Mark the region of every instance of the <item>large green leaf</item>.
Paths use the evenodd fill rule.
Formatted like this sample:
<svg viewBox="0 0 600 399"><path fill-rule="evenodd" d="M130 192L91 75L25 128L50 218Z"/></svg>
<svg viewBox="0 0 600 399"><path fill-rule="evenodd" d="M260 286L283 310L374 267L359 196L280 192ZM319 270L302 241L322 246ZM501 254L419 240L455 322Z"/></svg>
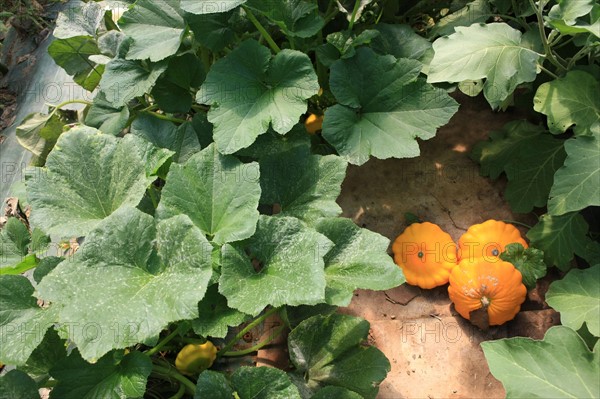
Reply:
<svg viewBox="0 0 600 399"><path fill-rule="evenodd" d="M233 11L227 13L192 15L186 16L186 20L194 34L194 38L204 46L215 52L221 51L228 45L235 41L236 33L230 21L232 17Z"/></svg>
<svg viewBox="0 0 600 399"><path fill-rule="evenodd" d="M233 374L231 378L234 387L238 395L239 399L301 399L298 390L284 371L275 368L267 367L239 367Z"/></svg>
<svg viewBox="0 0 600 399"><path fill-rule="evenodd" d="M16 136L20 145L36 156L38 160L37 165L43 165L49 153L55 145L57 140L63 132L63 129L67 121L64 117L62 111L58 110L48 115L37 113L29 114L16 129Z"/></svg>
<svg viewBox="0 0 600 399"><path fill-rule="evenodd" d="M58 381L57 385L52 389L51 398L70 399L118 399L139 398L143 396L146 390L147 380L152 370L152 363L149 357L142 353L135 351L124 356L118 352L109 353L100 359L94 364L90 364L81 358L78 352L74 351L70 356L61 362L51 371L51 375Z"/></svg>
<svg viewBox="0 0 600 399"><path fill-rule="evenodd" d="M103 93L105 98L112 106L117 108L123 106L136 97L141 96L149 92L155 84L160 75L166 70L167 66L166 62L148 65L144 64L139 61L127 60L116 58L109 62L106 66L106 70L100 84L100 88Z"/></svg>
<svg viewBox="0 0 600 399"><path fill-rule="evenodd" d="M563 146L564 141L555 138L542 128L522 120L509 122L499 131L491 132L489 141L479 142L473 150L471 157L481 164L481 174L495 179L499 177L502 172L506 172L509 182L506 189L506 198L514 212L524 213L529 212L535 207L544 207L548 200L548 196L554 180L554 174L562 165L566 156Z"/></svg>
<svg viewBox="0 0 600 399"><path fill-rule="evenodd" d="M161 222L155 227L153 218L134 208L123 207L101 222L86 238L84 243L72 260L63 262L45 277L37 287L41 297L60 306L60 320L64 323L72 323L68 337L76 343L83 357L89 361L96 360L113 349L124 348L156 336L171 322L198 317L198 303L203 297L212 274L211 259L212 248L200 230L184 214Z"/></svg>
<svg viewBox="0 0 600 399"><path fill-rule="evenodd" d="M213 14L226 12L244 3L247 0L221 0L217 1L211 0L181 0L181 8L186 11L193 14Z"/></svg>
<svg viewBox="0 0 600 399"><path fill-rule="evenodd" d="M157 218L164 219L180 214L186 214L214 243L221 244L246 239L254 233L259 214L257 208L261 192L259 180L259 168L257 163L242 164L236 157L219 154L215 146L211 145L199 153L194 155L183 165L176 164L172 165L165 185L162 191L161 201L157 210Z"/></svg>
<svg viewBox="0 0 600 399"><path fill-rule="evenodd" d="M200 336L209 337L225 338L228 333L230 327L235 327L239 325L250 318L248 315L231 308L227 304L227 299L218 292L218 285L214 284L208 288L205 296L198 305L199 309L199 318L193 320L192 325L194 332Z"/></svg>
<svg viewBox="0 0 600 399"><path fill-rule="evenodd" d="M172 152L160 149L133 135L128 135L121 139L99 133L91 128L76 128L62 135L53 151L48 157L45 168L36 168L28 172L27 188L33 210L31 217L31 222L51 234L56 234L62 237L84 236L102 220L118 209L125 206L137 206L149 185L156 179L155 174L159 167L171 156Z"/></svg>
<svg viewBox="0 0 600 399"><path fill-rule="evenodd" d="M507 245L504 251L500 255L501 259L514 265L515 268L521 272L523 284L529 289L534 288L538 279L545 276L547 271L546 265L544 262L544 255L543 251L531 247L525 249L521 243L512 243Z"/></svg>
<svg viewBox="0 0 600 399"><path fill-rule="evenodd" d="M367 338L370 326L366 320L346 315L333 314L328 316L314 316L300 323L289 335L288 342L290 358L295 368L293 374L295 383L299 386L301 391L308 391L316 392L323 386L331 385L345 388L358 393L366 399L373 399L377 396L379 385L390 370L390 364L385 355L373 346L366 347L362 344Z"/></svg>
<svg viewBox="0 0 600 399"><path fill-rule="evenodd" d="M546 300L549 305L561 313L561 323L577 331L585 322L589 331L596 337L600 337L600 265L595 266L585 270L575 269L569 272L562 280L553 282L550 286L546 295Z"/></svg>
<svg viewBox="0 0 600 399"><path fill-rule="evenodd" d="M270 205L278 204L281 210L280 215L285 216L294 216L308 223L313 223L321 217L336 216L342 212L340 206L335 202L341 191L341 185L344 179L347 165L345 161L334 155L327 156L311 155L308 147L298 147L286 152L281 152L272 156L261 159L260 163L262 195L260 203Z"/></svg>
<svg viewBox="0 0 600 399"><path fill-rule="evenodd" d="M373 39L372 48L377 52L381 54L390 54L397 58L408 58L421 60L424 56L432 47L431 43L425 38L417 34L410 25L402 24L388 24L382 23L377 25L373 28L381 33Z"/></svg>
<svg viewBox="0 0 600 399"><path fill-rule="evenodd" d="M187 53L178 57L172 57L169 61L169 65L165 73L157 81L151 93L161 110L168 113L187 113L190 109L194 99L190 88L198 89L205 78L206 73L202 64L199 58L192 54Z"/></svg>
<svg viewBox="0 0 600 399"><path fill-rule="evenodd" d="M491 132L489 140L477 143L472 152L471 157L481 164L480 172L482 176L488 176L493 179L497 179L505 170L506 166L512 162L515 154L523 146L527 147L536 143L539 138L546 130L541 127L530 123L524 120L516 120L510 122L503 126L501 130Z"/></svg>
<svg viewBox="0 0 600 399"><path fill-rule="evenodd" d="M578 137L567 140L564 145L567 155L564 166L557 171L554 177L554 184L550 192L550 198L548 202L548 212L553 215L562 215L566 213L583 209L589 206L600 206L600 132L592 137Z"/></svg>
<svg viewBox="0 0 600 399"><path fill-rule="evenodd" d="M362 396L356 393L345 388L340 387L336 386L327 386L317 391L317 393L310 398L313 399L362 399Z"/></svg>
<svg viewBox="0 0 600 399"><path fill-rule="evenodd" d="M90 56L100 54L96 41L88 36L76 36L65 39L56 39L48 48L48 52L57 64L65 70L69 75L73 76L74 81L89 91L93 91L99 83L104 70L104 65L97 65L89 59Z"/></svg>
<svg viewBox="0 0 600 399"><path fill-rule="evenodd" d="M323 137L334 146L340 155L351 163L360 165L365 163L371 155L381 159L393 157L399 158L419 156L419 149L416 138L427 139L434 137L437 128L445 124L458 109L458 104L443 91L434 88L418 77L422 64L416 60L398 59L390 55L384 56L377 55L371 49L362 47L356 50L356 55L348 59L342 59L334 63L331 69L330 85L332 91L339 103L326 110L323 127Z"/></svg>
<svg viewBox="0 0 600 399"><path fill-rule="evenodd" d="M199 399L209 398L212 399L230 399L234 397L241 399L301 399L298 390L284 371L275 368L263 367L248 367L244 366L237 369L232 375L230 381L223 374L210 370L204 371L200 376L198 380L194 398Z"/></svg>
<svg viewBox="0 0 600 399"><path fill-rule="evenodd" d="M587 251L586 248L587 243L590 239L586 235L588 231L588 226L585 220L581 214L576 212L558 216L545 215L541 217L539 222L527 233L527 237L531 242L532 246L543 250L546 262L550 265L554 265L564 271L570 269L570 263L575 254L583 257Z"/></svg>
<svg viewBox="0 0 600 399"><path fill-rule="evenodd" d="M324 22L323 18L318 13L318 3L302 0L275 0L271 1L257 0L248 0L246 6L258 11L267 17L273 23L277 25L286 36L291 37L295 37L308 38L314 35L322 29Z"/></svg>
<svg viewBox="0 0 600 399"><path fill-rule="evenodd" d="M18 367L19 370L25 372L40 384L44 384L50 377L50 371L57 363L63 361L67 356L67 343L59 337L58 332L53 329L48 329L42 341L32 353L25 364Z"/></svg>
<svg viewBox="0 0 600 399"><path fill-rule="evenodd" d="M299 147L310 148L311 144L311 135L307 135L305 124L299 123L288 133L282 136L271 129L266 133L258 137L256 141L249 147L238 151L236 155L260 160L286 152Z"/></svg>
<svg viewBox="0 0 600 399"><path fill-rule="evenodd" d="M37 266L38 262L36 255L46 250L51 240L40 230L36 228L31 234L24 223L15 217L10 217L0 232L0 275L10 274L15 275L20 274Z"/></svg>
<svg viewBox="0 0 600 399"><path fill-rule="evenodd" d="M149 115L142 114L136 118L131 127L131 133L147 140L158 147L168 149L174 152L173 161L181 163L185 162L194 154L200 152L201 146L198 133L191 122L187 122L178 126L171 122L159 119Z"/></svg>
<svg viewBox="0 0 600 399"><path fill-rule="evenodd" d="M260 216L254 236L242 242L223 246L221 276L219 282L219 290L227 299L228 305L245 313L255 315L269 305L276 307L286 305L317 304L325 301L325 278L323 257L333 244L326 237L307 227L297 219L289 217L278 217Z"/></svg>
<svg viewBox="0 0 600 399"><path fill-rule="evenodd" d="M10 217L0 232L0 268L16 265L23 261L29 252L30 234L26 226L18 218Z"/></svg>
<svg viewBox="0 0 600 399"><path fill-rule="evenodd" d="M456 32L448 36L437 39L433 44L435 54L429 69L428 82L458 82L469 80L486 79L483 90L485 97L493 108L497 108L515 89L521 83L534 81L537 74L537 64L541 55L527 47L522 41L522 33L505 23L491 23L489 24L474 24L468 27L455 27Z"/></svg>
<svg viewBox="0 0 600 399"><path fill-rule="evenodd" d="M133 7L126 11L119 20L119 26L124 33L133 39L127 54L128 59L138 60L149 59L153 62L162 60L176 53L180 45L186 25L183 17L183 13L179 7L179 1L167 0L137 0Z"/></svg>
<svg viewBox="0 0 600 399"><path fill-rule="evenodd" d="M387 253L389 243L388 239L376 233L360 228L350 219L334 218L320 220L315 229L331 240L335 245L325 256L325 272L327 284L326 291L326 299L327 303L338 306L348 306L351 300L355 289L387 290L402 284L405 280L401 270Z"/></svg>
<svg viewBox="0 0 600 399"><path fill-rule="evenodd" d="M207 370L201 373L197 381L196 389L194 399L204 399L208 398L215 399L231 399L234 394L234 390L230 382L224 374L211 370Z"/></svg>
<svg viewBox="0 0 600 399"><path fill-rule="evenodd" d="M562 166L566 156L563 141L554 138L548 134L542 134L533 139L521 144L516 153L512 153L512 160L507 164L505 169L508 181L505 193L505 197L514 213L526 213L532 211L534 207L544 207L548 201L548 196L554 181L556 171Z"/></svg>
<svg viewBox="0 0 600 399"><path fill-rule="evenodd" d="M85 123L89 126L94 127L107 134L118 135L126 127L130 114L128 106L113 107L111 103L106 100L104 92L99 92L94 99L92 104L85 117Z"/></svg>
<svg viewBox="0 0 600 399"><path fill-rule="evenodd" d="M96 37L96 33L105 14L105 8L100 4L93 1L88 3L80 3L81 7L75 7L69 6L63 11L59 13L56 22L56 27L53 32L53 36L58 39L65 39L77 36L85 36Z"/></svg>
<svg viewBox="0 0 600 399"><path fill-rule="evenodd" d="M475 23L482 23L489 19L492 16L488 0L476 0L467 3L464 7L454 12L452 12L437 21L429 33L429 37L433 37L453 34L456 27L469 26Z"/></svg>
<svg viewBox="0 0 600 399"><path fill-rule="evenodd" d="M564 166L558 170L554 176L554 184L550 192L550 199L548 203L548 212L553 215L562 215L566 213L580 210L589 206L600 205L600 134L596 134L592 137L578 137L570 139L565 142L565 148L567 155Z"/></svg>
<svg viewBox="0 0 600 399"><path fill-rule="evenodd" d="M11 370L0 377L0 399L35 399L39 398L39 394L36 382L24 372L16 370Z"/></svg>
<svg viewBox="0 0 600 399"><path fill-rule="evenodd" d="M600 84L596 78L587 72L577 70L568 72L566 76L540 85L534 99L534 109L548 116L548 127L553 134L561 134L574 125L573 129L576 135L585 135L600 134L600 97L598 93L600 89Z"/></svg>
<svg viewBox="0 0 600 399"><path fill-rule="evenodd" d="M600 351L590 352L585 343L577 333L568 327L557 326L549 329L542 341L536 341L529 338L514 338L483 342L482 347L493 375L503 383L508 398L595 398L600 396L600 385L597 380L600 373Z"/></svg>
<svg viewBox="0 0 600 399"><path fill-rule="evenodd" d="M592 10L595 0L557 0L557 4L552 7L548 13L548 17L551 22L555 20L562 21L568 25L574 25L578 17L586 16Z"/></svg>
<svg viewBox="0 0 600 399"><path fill-rule="evenodd" d="M0 348L0 362L13 365L23 365L37 346L41 343L47 330L58 318L56 307L43 308L38 305L36 299L33 295L34 288L26 277L9 275L0 275L0 340L2 344Z"/></svg>
<svg viewBox="0 0 600 399"><path fill-rule="evenodd" d="M213 64L196 98L199 103L212 105L207 119L215 125L214 139L220 153L229 154L251 145L259 135L265 133L271 125L276 132L284 134L290 131L298 122L299 118L307 109L307 99L318 93L319 85L312 64L308 56L298 51L284 50L272 58L270 50L253 40L249 40L242 43L225 57Z"/></svg>

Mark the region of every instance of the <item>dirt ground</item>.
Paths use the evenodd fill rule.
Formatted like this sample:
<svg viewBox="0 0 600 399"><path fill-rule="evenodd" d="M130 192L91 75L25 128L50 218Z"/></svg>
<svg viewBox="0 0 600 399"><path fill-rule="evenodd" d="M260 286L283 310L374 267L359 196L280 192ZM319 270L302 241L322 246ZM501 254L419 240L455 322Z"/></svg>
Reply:
<svg viewBox="0 0 600 399"><path fill-rule="evenodd" d="M341 312L363 317L371 322L371 341L386 354L391 363L391 371L381 386L379 399L419 398L503 398L505 394L502 384L491 375L479 344L483 341L513 336L529 336L537 339L542 338L546 330L560 321L558 315L543 302L543 295L552 276L548 276L532 291L518 316L512 322L482 332L460 317L451 305L447 292L447 285L431 290L424 290L406 284L385 292L357 291L349 307ZM489 219L521 221L530 224L534 223L534 215L514 215L502 197L505 181L494 182L479 176L478 165L468 158L468 154L474 144L487 138L489 131L501 128L508 121L518 117L514 113L494 113L482 99L459 96L460 109L447 126L441 128L435 138L421 143L421 157L414 159L371 160L361 167L350 167L338 201L343 209L343 216L351 218L358 224L394 240L406 227L404 214L410 211L422 220L436 223L456 240L469 226Z"/></svg>

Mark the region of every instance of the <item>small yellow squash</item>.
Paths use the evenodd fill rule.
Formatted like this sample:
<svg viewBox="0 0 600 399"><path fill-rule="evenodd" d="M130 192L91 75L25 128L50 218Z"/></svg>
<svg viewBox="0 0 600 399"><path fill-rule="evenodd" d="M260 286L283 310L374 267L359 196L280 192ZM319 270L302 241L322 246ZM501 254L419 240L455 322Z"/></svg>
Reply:
<svg viewBox="0 0 600 399"><path fill-rule="evenodd" d="M428 289L447 284L451 270L457 265L457 248L451 237L438 226L428 222L411 224L394 242L392 247L395 263L401 267L408 283L423 288Z"/></svg>

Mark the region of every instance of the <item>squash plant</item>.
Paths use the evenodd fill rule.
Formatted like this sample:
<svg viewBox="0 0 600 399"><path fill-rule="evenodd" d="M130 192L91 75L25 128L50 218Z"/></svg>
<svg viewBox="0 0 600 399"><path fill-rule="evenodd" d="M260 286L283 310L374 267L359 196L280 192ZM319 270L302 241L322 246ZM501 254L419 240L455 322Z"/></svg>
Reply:
<svg viewBox="0 0 600 399"><path fill-rule="evenodd" d="M526 233L532 248L525 249L521 244L511 244L500 257L515 264L522 272L525 284L529 286L546 271L536 259L543 257L548 267L555 266L567 274L564 278L551 284L546 296L548 304L561 313L562 326L550 328L543 341L519 338L482 343L492 373L504 384L508 397L600 397L598 382L600 349L598 345L600 288L600 244L597 239L597 231L591 231L585 217L595 214L600 203L600 95L600 5L594 0L516 1L493 0L464 2L466 6L447 16L430 30L432 36L443 35L433 42L434 53L428 68L428 83L445 82L458 83L458 88L466 94L483 96L493 109L515 106L530 110L530 120L514 120L475 147L471 157L481 164L481 175L496 179L504 174L508 181L504 196L515 213L535 212L540 221Z"/></svg>

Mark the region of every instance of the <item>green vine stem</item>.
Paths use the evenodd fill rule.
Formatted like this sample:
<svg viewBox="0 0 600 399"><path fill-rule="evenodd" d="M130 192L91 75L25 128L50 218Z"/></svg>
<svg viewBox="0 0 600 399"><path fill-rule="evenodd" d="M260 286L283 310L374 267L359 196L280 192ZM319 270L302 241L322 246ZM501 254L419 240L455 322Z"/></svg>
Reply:
<svg viewBox="0 0 600 399"><path fill-rule="evenodd" d="M578 60L585 57L590 50L590 47L586 46L582 48L569 60L567 67L570 70L575 64Z"/></svg>
<svg viewBox="0 0 600 399"><path fill-rule="evenodd" d="M270 343L275 339L280 336L280 335L287 326L285 324L276 329L271 336L265 340L249 348L243 350L237 351L230 351L225 353L221 356L230 357L244 356L257 351L261 349Z"/></svg>
<svg viewBox="0 0 600 399"><path fill-rule="evenodd" d="M187 388L188 393L194 395L196 387L190 380L178 372L174 369L165 367L155 364L153 364L153 368L152 372L157 376L163 378L161 379L169 380L173 379L176 380L182 384Z"/></svg>
<svg viewBox="0 0 600 399"><path fill-rule="evenodd" d="M245 6L242 7L246 13L248 18L254 25L261 34L262 36L267 42L271 48L277 55L281 50L275 42L271 36L264 27L258 20L250 9Z"/></svg>
<svg viewBox="0 0 600 399"><path fill-rule="evenodd" d="M355 0L355 4L354 7L349 24L348 30L351 31L353 28L355 21L356 15L360 6L360 0Z"/></svg>
<svg viewBox="0 0 600 399"><path fill-rule="evenodd" d="M82 100L70 100L61 103L57 105L45 104L48 106L54 108L54 110L47 116L50 118L60 109L65 106L71 104L77 104L92 105L92 103L88 101Z"/></svg>
<svg viewBox="0 0 600 399"><path fill-rule="evenodd" d="M217 352L217 359L221 357L231 349L247 332L251 330L262 322L270 316L278 312L280 308L272 308L256 319L250 323L243 329L230 341L221 349Z"/></svg>
<svg viewBox="0 0 600 399"><path fill-rule="evenodd" d="M154 209L157 209L159 201L158 197L157 197L153 187L152 184L147 190L148 195L153 205Z"/></svg>
<svg viewBox="0 0 600 399"><path fill-rule="evenodd" d="M180 384L179 389L176 394L170 397L170 399L179 399L183 398L184 395L186 390L186 385L182 384Z"/></svg>
<svg viewBox="0 0 600 399"><path fill-rule="evenodd" d="M159 119L170 121L176 123L183 123L187 122L187 120L178 118L171 117L152 111L147 111L143 113L149 114Z"/></svg>
<svg viewBox="0 0 600 399"><path fill-rule="evenodd" d="M177 336L182 329L182 324L179 324L177 328L170 334L161 341L155 346L147 351L146 350L146 355L151 356L157 353L167 344L174 338Z"/></svg>
<svg viewBox="0 0 600 399"><path fill-rule="evenodd" d="M555 79L556 79L560 78L555 74L546 68L542 65L538 63L537 65L542 71L546 73L550 76Z"/></svg>
<svg viewBox="0 0 600 399"><path fill-rule="evenodd" d="M535 11L538 22L538 26L540 35L544 49L547 59L561 71L566 71L567 69L558 61L549 44L548 39L545 32L544 23L542 12L544 6L542 2L539 3L539 7L535 5L535 0L529 0L530 4Z"/></svg>

